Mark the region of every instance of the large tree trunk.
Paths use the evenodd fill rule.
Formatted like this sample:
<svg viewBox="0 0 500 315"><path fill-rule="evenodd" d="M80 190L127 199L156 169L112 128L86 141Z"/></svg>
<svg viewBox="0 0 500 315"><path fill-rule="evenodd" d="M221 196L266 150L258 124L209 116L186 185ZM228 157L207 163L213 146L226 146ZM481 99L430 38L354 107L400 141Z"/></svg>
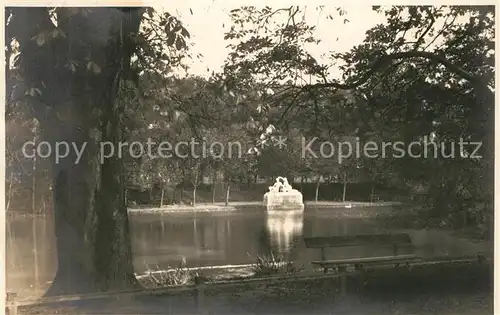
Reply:
<svg viewBox="0 0 500 315"><path fill-rule="evenodd" d="M131 262L131 254L127 210L125 202L124 173L121 161L116 158L106 160L102 166L97 160L94 154L88 150L82 157L81 162L75 165L69 160L53 165L54 175L54 209L55 231L57 244L58 269L52 286L46 295L55 295L127 288L136 283Z"/></svg>
<svg viewBox="0 0 500 315"><path fill-rule="evenodd" d="M99 154L100 143L108 141L116 145L123 140L122 127L123 105L115 101L123 73L128 74L132 45L129 37L122 34L137 33L143 10L127 14L111 8L93 8L85 13L65 8L58 9L58 27L65 32L66 36L41 43L32 39L42 32L51 32L56 28L51 21L47 8L16 8L13 23L20 29L17 35L21 54L20 69L27 85L39 89L41 93L29 100L40 123L43 138L55 148L57 142L62 141L80 148L87 143L79 162L73 149L67 157L52 163L54 217L58 267L53 283L46 295L70 294L129 288L137 285L132 264L127 211L125 196L125 178L122 160L115 155L100 163ZM67 60L75 60L81 65L75 72L66 67ZM86 56L90 56L92 61L100 67L98 71L87 65Z"/></svg>

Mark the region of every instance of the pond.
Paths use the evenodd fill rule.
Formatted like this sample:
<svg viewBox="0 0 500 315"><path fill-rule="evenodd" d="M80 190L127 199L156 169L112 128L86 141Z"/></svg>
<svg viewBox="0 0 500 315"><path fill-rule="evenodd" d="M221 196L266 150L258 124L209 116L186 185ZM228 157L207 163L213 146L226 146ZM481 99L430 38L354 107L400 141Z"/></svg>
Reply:
<svg viewBox="0 0 500 315"><path fill-rule="evenodd" d="M227 212L168 213L149 215L131 215L131 234L134 265L137 273L153 270L175 267L184 259L189 267L235 265L253 263L258 255L267 256L272 252L275 256L280 255L308 268L311 261L320 259L320 250L305 249L303 237L383 233L389 231L372 215L389 209L367 207L362 209L336 209L330 208L314 209L306 208L303 213L287 212L269 214L261 208L255 207L239 211ZM22 295L39 295L49 286L57 267L56 254L52 218L36 217L38 218L10 218L7 225L7 289ZM410 234L417 255L428 257L451 255L456 256L468 255L488 251L489 245L459 238L444 230L394 230L390 232L405 232ZM326 253L331 257L357 257L377 254L383 254L380 248L364 247L336 249Z"/></svg>

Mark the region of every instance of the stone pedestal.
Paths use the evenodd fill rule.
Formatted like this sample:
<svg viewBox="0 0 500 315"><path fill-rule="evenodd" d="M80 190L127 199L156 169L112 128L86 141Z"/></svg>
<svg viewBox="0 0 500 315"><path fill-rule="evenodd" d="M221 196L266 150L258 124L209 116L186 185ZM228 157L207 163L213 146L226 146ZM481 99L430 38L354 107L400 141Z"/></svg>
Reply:
<svg viewBox="0 0 500 315"><path fill-rule="evenodd" d="M303 197L301 193L297 190L293 189L292 191L286 192L269 192L265 194L263 200L264 206L269 210L303 210L304 208Z"/></svg>

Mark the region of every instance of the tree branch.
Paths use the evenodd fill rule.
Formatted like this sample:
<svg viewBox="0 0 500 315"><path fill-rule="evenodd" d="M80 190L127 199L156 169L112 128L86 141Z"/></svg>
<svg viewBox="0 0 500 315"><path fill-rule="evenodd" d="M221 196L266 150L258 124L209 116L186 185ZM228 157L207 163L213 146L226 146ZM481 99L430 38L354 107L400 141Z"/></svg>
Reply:
<svg viewBox="0 0 500 315"><path fill-rule="evenodd" d="M299 90L293 97L292 99L282 114L280 118L276 124L276 126L280 125L289 111L293 106L295 102L301 93L301 90Z"/></svg>
<svg viewBox="0 0 500 315"><path fill-rule="evenodd" d="M414 48L414 50L418 49L418 48L422 42L424 42L426 36L434 25L435 23L435 19L432 12L430 13L429 14L429 18L431 21L428 26L425 30L420 36L415 43Z"/></svg>
<svg viewBox="0 0 500 315"><path fill-rule="evenodd" d="M486 88L490 87L483 83L482 79L468 72L462 68L452 63L443 57L431 52L419 51L410 51L408 52L402 52L386 55L375 61L369 71L364 74L357 82L350 84L343 84L336 82L312 84L304 86L304 89L323 88L333 87L334 88L345 90L353 89L360 86L368 81L372 76L374 74L393 60L408 58L423 58L436 63L444 65L449 70L478 87Z"/></svg>

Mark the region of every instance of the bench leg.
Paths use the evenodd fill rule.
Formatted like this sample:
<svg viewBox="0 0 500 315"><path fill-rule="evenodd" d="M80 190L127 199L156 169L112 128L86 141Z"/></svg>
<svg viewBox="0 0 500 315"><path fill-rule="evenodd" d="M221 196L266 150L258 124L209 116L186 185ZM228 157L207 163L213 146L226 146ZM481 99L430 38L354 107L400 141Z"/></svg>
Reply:
<svg viewBox="0 0 500 315"><path fill-rule="evenodd" d="M477 257L478 263L480 263L480 264L484 262L485 261L485 257L481 254L478 254Z"/></svg>
<svg viewBox="0 0 500 315"><path fill-rule="evenodd" d="M203 279L197 278L196 277L195 281L197 284L197 288L195 293L195 297L198 310L198 313L201 315L207 314L207 310L205 302L205 285Z"/></svg>
<svg viewBox="0 0 500 315"><path fill-rule="evenodd" d="M346 273L344 272L342 272L340 276L340 292L341 296L346 296L347 294L347 287L346 289L347 284L346 277Z"/></svg>
<svg viewBox="0 0 500 315"><path fill-rule="evenodd" d="M347 290L346 285L347 287L347 283L346 274L347 276L346 267L341 266L343 267L338 267L338 271L340 272L339 281L340 279L340 294L341 296L345 296L347 294Z"/></svg>
<svg viewBox="0 0 500 315"><path fill-rule="evenodd" d="M356 264L355 266L355 270L358 272L357 277L358 281L357 282L358 291L360 291L364 290L365 282L365 277L366 269L365 269L363 264Z"/></svg>
<svg viewBox="0 0 500 315"><path fill-rule="evenodd" d="M328 272L328 268L323 268L324 275L325 274Z"/></svg>

